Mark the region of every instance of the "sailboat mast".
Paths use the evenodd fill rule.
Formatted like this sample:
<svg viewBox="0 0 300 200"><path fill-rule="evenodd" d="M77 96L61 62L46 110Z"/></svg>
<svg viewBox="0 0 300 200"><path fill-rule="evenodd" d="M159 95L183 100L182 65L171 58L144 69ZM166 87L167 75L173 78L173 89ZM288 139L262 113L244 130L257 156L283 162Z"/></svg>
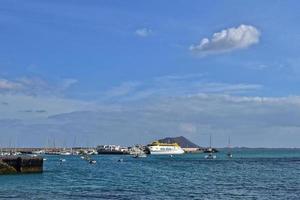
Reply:
<svg viewBox="0 0 300 200"><path fill-rule="evenodd" d="M229 158L232 158L231 145L230 135L228 138L228 153L227 154Z"/></svg>

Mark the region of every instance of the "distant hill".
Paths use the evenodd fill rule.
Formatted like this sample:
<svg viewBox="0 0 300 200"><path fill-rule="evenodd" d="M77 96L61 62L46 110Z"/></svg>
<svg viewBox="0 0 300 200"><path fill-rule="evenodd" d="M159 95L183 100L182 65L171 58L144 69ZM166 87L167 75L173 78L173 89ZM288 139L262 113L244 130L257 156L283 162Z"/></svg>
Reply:
<svg viewBox="0 0 300 200"><path fill-rule="evenodd" d="M167 137L163 139L158 140L159 142L164 143L176 143L183 148L199 148L201 147L193 143L186 138L182 136L178 136L180 137Z"/></svg>

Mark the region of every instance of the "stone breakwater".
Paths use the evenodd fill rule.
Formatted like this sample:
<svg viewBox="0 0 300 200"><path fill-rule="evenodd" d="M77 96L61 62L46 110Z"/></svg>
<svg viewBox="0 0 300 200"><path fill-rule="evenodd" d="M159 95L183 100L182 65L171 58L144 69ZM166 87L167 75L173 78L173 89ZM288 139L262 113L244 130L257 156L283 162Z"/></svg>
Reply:
<svg viewBox="0 0 300 200"><path fill-rule="evenodd" d="M39 157L34 157L36 158L31 157L17 156L7 156L3 157L0 157L0 175L3 174L8 174L27 173L42 173L43 171L43 158Z"/></svg>

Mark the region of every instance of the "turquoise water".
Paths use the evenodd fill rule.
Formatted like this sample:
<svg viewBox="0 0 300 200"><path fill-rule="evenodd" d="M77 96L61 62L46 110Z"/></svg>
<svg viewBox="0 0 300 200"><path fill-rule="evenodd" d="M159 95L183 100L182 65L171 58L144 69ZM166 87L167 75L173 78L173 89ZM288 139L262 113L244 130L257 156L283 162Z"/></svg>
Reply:
<svg viewBox="0 0 300 200"><path fill-rule="evenodd" d="M227 159L225 153L217 153L217 160L204 160L204 154L189 154L171 157L167 156L150 156L146 158L135 159L129 156L93 156L98 163L92 166L77 156L65 156L66 162L60 165L58 156L47 156L44 165L44 173L38 174L0 176L0 199L300 199L300 150L268 150L260 149L244 150L233 150L234 159ZM122 157L124 162L117 162Z"/></svg>

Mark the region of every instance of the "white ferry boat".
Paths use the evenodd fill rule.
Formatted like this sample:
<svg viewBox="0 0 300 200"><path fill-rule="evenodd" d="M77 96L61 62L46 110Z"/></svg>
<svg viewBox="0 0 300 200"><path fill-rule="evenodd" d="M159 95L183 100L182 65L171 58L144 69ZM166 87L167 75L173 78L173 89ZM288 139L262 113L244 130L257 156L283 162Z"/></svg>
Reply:
<svg viewBox="0 0 300 200"><path fill-rule="evenodd" d="M168 155L183 154L184 152L184 150L176 143L169 144L167 143L161 143L157 141L156 141L149 145L148 146L151 155Z"/></svg>

